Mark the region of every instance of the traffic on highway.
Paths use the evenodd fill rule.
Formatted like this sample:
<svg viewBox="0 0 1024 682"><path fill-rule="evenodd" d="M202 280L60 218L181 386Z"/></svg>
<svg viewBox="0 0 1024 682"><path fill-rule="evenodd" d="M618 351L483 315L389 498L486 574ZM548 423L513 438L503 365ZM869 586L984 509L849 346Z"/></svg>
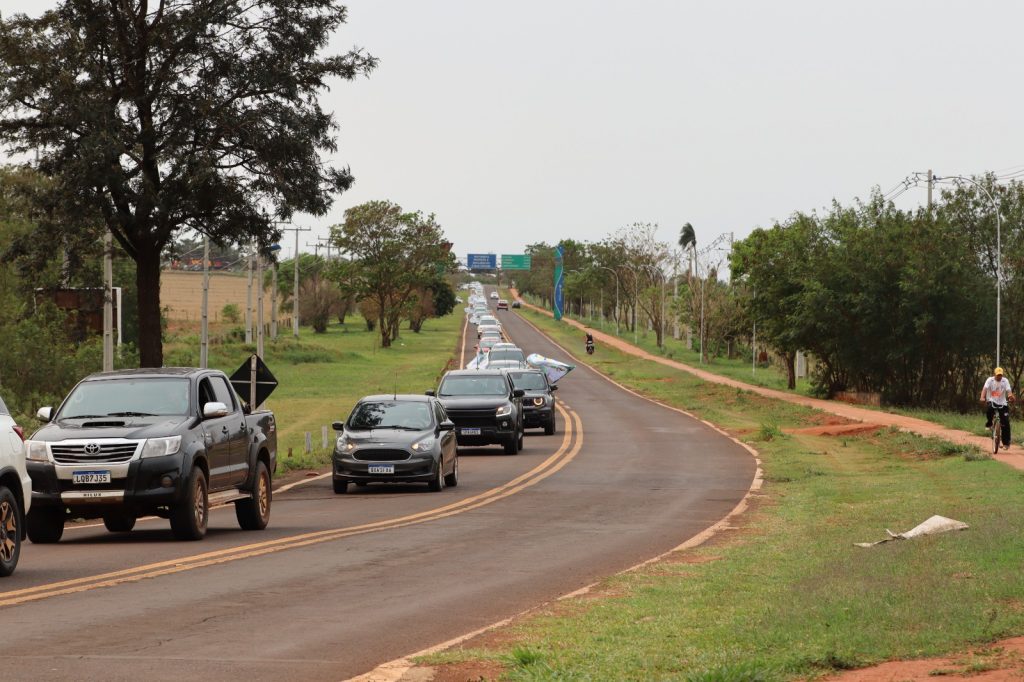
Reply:
<svg viewBox="0 0 1024 682"><path fill-rule="evenodd" d="M196 497L188 483L209 428L199 411L201 382L220 373L171 371L91 377L87 381L181 382L180 405L158 408L152 397L106 411L164 413L161 417L130 415L97 417L82 404L65 425L69 402L53 411L49 425L26 440L44 443L49 458L62 438L83 441L82 429L95 428L112 437L138 441L124 479L110 463L111 483L79 476L85 489L103 491L120 481L125 493L115 504L65 507L59 543L33 542L22 550L20 570L4 581L0 607L24 624L13 635L7 665L20 678L80 679L129 675L159 680L203 675L221 679L337 679L360 674L393 657L418 650L559 595L668 549L727 513L747 491L755 466L748 453L707 426L624 391L584 365L572 366L561 349L514 312L500 311L497 348L482 351L472 319L497 314L495 298L471 302L462 333L461 364L421 393L368 394L337 421L331 471L273 487L274 519L256 536L231 530L241 519L237 501L214 503L209 492L203 548L170 540L163 509L135 491L163 490L148 468L154 460L173 463L175 489ZM212 455L206 466L228 489L251 495L252 474L273 476L274 457L233 465L229 443L222 467ZM75 491L75 472L106 470L106 466L28 462L51 479L58 465L71 471L56 478L58 491ZM279 628L273 647L245 635L256 612ZM40 637L65 642L63 655L41 659L27 653ZM142 458L146 440L182 438L174 453ZM257 438L269 449L274 445L255 414L244 414ZM456 574L461 579L424 588L423 577ZM116 626L132 633L131 642L113 640L105 634ZM129 530L115 523L129 514L134 522ZM179 388L158 392L169 404ZM654 488L644 471L659 471ZM386 636L401 629L401 646ZM126 422L86 427L93 420ZM151 585L165 598L152 600ZM153 652L141 660L133 651Z"/></svg>

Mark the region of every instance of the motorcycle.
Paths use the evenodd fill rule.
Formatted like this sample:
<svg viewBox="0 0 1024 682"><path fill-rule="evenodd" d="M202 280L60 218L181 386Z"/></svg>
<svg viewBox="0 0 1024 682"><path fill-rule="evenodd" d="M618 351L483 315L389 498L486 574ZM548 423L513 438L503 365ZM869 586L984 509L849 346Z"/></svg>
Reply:
<svg viewBox="0 0 1024 682"><path fill-rule="evenodd" d="M593 355L595 350L595 343L591 340L586 341L586 353L589 355Z"/></svg>

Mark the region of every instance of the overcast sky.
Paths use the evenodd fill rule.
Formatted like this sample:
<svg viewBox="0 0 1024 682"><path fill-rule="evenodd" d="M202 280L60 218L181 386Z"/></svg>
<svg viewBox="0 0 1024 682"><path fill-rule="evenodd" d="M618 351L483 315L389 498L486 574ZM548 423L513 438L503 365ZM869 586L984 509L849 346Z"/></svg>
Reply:
<svg viewBox="0 0 1024 682"><path fill-rule="evenodd" d="M860 1L691 2L680 0L525 0L513 3L478 0L351 0L349 22L333 39L335 52L359 45L381 60L370 79L340 83L322 98L341 126L337 163L351 166L357 182L326 217L297 220L323 237L349 206L373 199L389 199L407 208L436 213L460 258L469 252L518 253L530 242L600 238L631 222L658 222L662 239L674 241L683 222L693 223L700 246L731 230L739 238L791 213L867 195L875 184L887 190L914 170L969 174L1024 165L1024 128L1021 124L1024 2ZM36 14L55 0L0 0L4 15L16 10ZM902 207L924 202L923 188L900 197Z"/></svg>

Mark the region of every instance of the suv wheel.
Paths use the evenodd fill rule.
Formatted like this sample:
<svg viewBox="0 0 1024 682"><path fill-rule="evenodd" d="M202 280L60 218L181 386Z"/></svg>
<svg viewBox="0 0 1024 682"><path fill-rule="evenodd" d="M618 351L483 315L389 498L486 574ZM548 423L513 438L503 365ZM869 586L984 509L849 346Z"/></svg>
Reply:
<svg viewBox="0 0 1024 682"><path fill-rule="evenodd" d="M458 486L459 476L459 458L456 453L453 463L452 473L445 477L445 484L449 487L453 488Z"/></svg>
<svg viewBox="0 0 1024 682"><path fill-rule="evenodd" d="M545 424L544 429L545 435L551 435L555 434L556 429L555 418L553 413L548 422Z"/></svg>
<svg viewBox="0 0 1024 682"><path fill-rule="evenodd" d="M508 441L504 443L504 453L507 455L515 455L519 450L518 446L519 442L519 438L517 434L513 434L513 435Z"/></svg>
<svg viewBox="0 0 1024 682"><path fill-rule="evenodd" d="M192 541L202 539L206 533L208 522L208 489L205 475L200 467L193 467L192 471L187 480L185 494L181 503L171 510L170 521L172 531L176 539Z"/></svg>
<svg viewBox="0 0 1024 682"><path fill-rule="evenodd" d="M23 524L21 509L13 492L5 486L0 486L0 577L6 577L11 575L17 566L20 554L23 528Z"/></svg>
<svg viewBox="0 0 1024 682"><path fill-rule="evenodd" d="M525 426L521 424L520 427L517 444L517 447L520 451L524 449Z"/></svg>
<svg viewBox="0 0 1024 682"><path fill-rule="evenodd" d="M64 530L65 512L62 507L33 507L27 516L26 521L26 528L29 539L36 544L57 543L61 538Z"/></svg>
<svg viewBox="0 0 1024 682"><path fill-rule="evenodd" d="M136 522L136 515L121 511L107 514L103 516L103 522L108 531L118 533L130 532L134 527Z"/></svg>
<svg viewBox="0 0 1024 682"><path fill-rule="evenodd" d="M235 501L235 507L236 517L240 527L244 530L263 530L268 526L272 497L272 492L269 472L265 464L258 460L256 464L255 481L251 498Z"/></svg>

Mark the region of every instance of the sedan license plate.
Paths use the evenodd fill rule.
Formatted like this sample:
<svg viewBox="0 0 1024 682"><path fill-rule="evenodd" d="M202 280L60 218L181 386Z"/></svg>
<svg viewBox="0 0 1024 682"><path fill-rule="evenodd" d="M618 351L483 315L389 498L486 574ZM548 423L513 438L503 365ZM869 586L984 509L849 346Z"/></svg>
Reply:
<svg viewBox="0 0 1024 682"><path fill-rule="evenodd" d="M463 435L472 436L476 436L481 435L481 428L462 428L459 432Z"/></svg>
<svg viewBox="0 0 1024 682"><path fill-rule="evenodd" d="M368 466L368 473L373 474L394 474L395 472L394 464L372 464Z"/></svg>
<svg viewBox="0 0 1024 682"><path fill-rule="evenodd" d="M75 471L72 475L74 484L102 484L111 482L111 474L109 470L101 470L97 471Z"/></svg>

